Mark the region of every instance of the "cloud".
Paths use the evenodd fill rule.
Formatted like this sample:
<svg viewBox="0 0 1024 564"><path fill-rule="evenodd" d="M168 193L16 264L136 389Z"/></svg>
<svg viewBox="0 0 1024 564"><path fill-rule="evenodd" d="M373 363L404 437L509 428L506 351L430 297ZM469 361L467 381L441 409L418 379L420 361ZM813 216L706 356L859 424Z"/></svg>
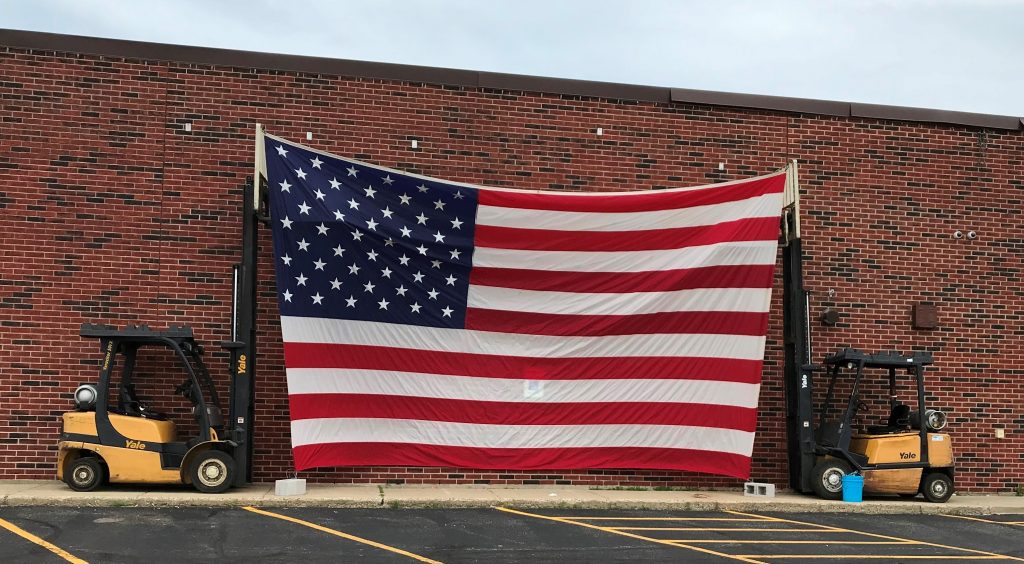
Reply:
<svg viewBox="0 0 1024 564"><path fill-rule="evenodd" d="M532 0L446 1L408 0L283 2L266 0L229 1L159 0L128 2L109 0L40 0L10 4L0 21L4 27L205 46L619 82L1022 115L1020 57L1024 50L1024 35L1017 29L1024 18L1024 1L931 0L845 2L813 0L692 2L665 0Z"/></svg>

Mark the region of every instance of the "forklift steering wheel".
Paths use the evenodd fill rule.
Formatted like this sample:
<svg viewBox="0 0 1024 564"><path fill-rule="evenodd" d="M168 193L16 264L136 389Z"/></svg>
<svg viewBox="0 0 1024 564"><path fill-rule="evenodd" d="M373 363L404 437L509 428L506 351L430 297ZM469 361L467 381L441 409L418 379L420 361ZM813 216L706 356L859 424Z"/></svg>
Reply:
<svg viewBox="0 0 1024 564"><path fill-rule="evenodd" d="M186 380L175 388L175 393L183 396L186 398L191 399L191 395L193 384L192 379Z"/></svg>

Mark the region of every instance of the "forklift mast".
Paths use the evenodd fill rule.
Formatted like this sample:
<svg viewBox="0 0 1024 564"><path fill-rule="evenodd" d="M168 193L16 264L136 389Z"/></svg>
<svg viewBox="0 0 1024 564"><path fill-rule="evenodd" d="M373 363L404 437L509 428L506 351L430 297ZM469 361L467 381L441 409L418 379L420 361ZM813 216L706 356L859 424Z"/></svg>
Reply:
<svg viewBox="0 0 1024 564"><path fill-rule="evenodd" d="M255 182L250 177L243 191L243 208L241 262L234 267L231 341L222 342L220 346L230 352L230 398L228 426L231 430L230 439L239 445L233 452L236 471L234 485L240 486L252 481L253 438L254 434L256 346L258 235L259 223L265 220L260 216L260 209L265 203L265 183L262 175L257 175Z"/></svg>
<svg viewBox="0 0 1024 564"><path fill-rule="evenodd" d="M809 474L814 465L811 395L813 372L810 362L811 350L808 315L808 295L803 285L803 260L800 219L799 191L797 165L793 160L787 179L781 228L782 238L783 296L784 386L787 412L786 421L790 488L799 491L809 491L810 485L803 483L802 475ZM807 454L809 446L812 454Z"/></svg>

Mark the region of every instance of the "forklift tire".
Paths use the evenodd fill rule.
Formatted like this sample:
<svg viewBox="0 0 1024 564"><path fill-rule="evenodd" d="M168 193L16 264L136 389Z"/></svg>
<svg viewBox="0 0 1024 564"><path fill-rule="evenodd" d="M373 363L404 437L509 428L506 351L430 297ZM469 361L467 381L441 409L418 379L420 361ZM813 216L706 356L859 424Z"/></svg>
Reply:
<svg viewBox="0 0 1024 564"><path fill-rule="evenodd" d="M66 469L64 473L64 481L73 491L86 492L95 490L106 480L106 472L98 458L90 456L86 456L77 459L70 464Z"/></svg>
<svg viewBox="0 0 1024 564"><path fill-rule="evenodd" d="M954 492L954 487L952 479L946 474L939 472L934 472L927 475L924 480L922 486L922 491L926 500L933 503L945 503L951 496Z"/></svg>
<svg viewBox="0 0 1024 564"><path fill-rule="evenodd" d="M842 478L853 471L850 464L842 459L834 458L827 458L818 463L814 468L812 479L814 492L821 498L828 500L838 500L842 499Z"/></svg>
<svg viewBox="0 0 1024 564"><path fill-rule="evenodd" d="M191 465L190 472L191 483L202 493L221 493L228 489L233 483L235 470L233 459L226 453L216 450L210 450L198 455Z"/></svg>

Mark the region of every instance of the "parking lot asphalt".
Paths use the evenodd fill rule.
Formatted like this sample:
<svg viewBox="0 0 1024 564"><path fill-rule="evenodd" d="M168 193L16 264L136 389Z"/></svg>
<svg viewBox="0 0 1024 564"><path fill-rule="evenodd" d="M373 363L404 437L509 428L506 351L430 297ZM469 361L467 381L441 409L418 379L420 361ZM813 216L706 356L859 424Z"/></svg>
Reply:
<svg viewBox="0 0 1024 564"><path fill-rule="evenodd" d="M0 507L0 562L252 562L417 562L474 563L556 562L563 564L602 562L923 562L1024 561L1024 515L979 516L822 514L543 509L500 507L484 509L398 509L262 508Z"/></svg>

